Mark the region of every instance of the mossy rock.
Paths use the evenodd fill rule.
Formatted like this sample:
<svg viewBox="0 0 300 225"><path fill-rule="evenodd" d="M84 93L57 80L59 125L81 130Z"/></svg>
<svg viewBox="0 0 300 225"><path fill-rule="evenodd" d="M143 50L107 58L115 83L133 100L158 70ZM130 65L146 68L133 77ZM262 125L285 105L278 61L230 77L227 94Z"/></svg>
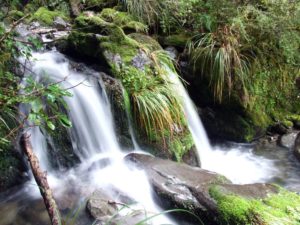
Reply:
<svg viewBox="0 0 300 225"><path fill-rule="evenodd" d="M26 169L24 164L19 155L14 149L12 145L4 145L6 146L1 145L0 148L1 148L0 153L0 192L6 191L7 190L13 186L22 183L24 180L22 173L24 173Z"/></svg>
<svg viewBox="0 0 300 225"><path fill-rule="evenodd" d="M78 52L82 56L87 56L93 58L97 58L101 57L100 41L99 43L99 41L94 34L90 33L86 33L73 31L68 37L68 43L69 47L67 47L66 51L70 50Z"/></svg>
<svg viewBox="0 0 300 225"><path fill-rule="evenodd" d="M128 35L128 37L134 40L143 46L144 46L151 51L157 51L162 50L162 48L158 42L156 40L149 36L144 34L138 33L132 33Z"/></svg>
<svg viewBox="0 0 300 225"><path fill-rule="evenodd" d="M170 67L170 70L175 71L173 64L166 53L164 53L160 45L155 40L150 37L140 33L135 33L141 29L134 28L134 33L126 34L125 31L128 27L128 23L134 22L133 18L126 13L117 11L114 9L105 9L99 14L82 15L78 16L75 20L74 30L69 37L68 41L75 51L85 55L91 56L99 61L103 59L109 66L112 76L119 79L122 83L129 97L129 101L133 106L129 109L132 114L132 118L135 122L136 133L140 134L146 145L151 146L159 152L170 158L174 158L180 160L185 153L192 149L193 142L187 128L182 109L178 104L180 98L177 93L173 88L166 71L165 66ZM162 111L164 115L151 116L151 119L156 120L160 127L160 133L156 129L158 128L148 127L145 119L139 120L138 105L137 101L142 98L147 99L149 104L158 104L157 107L165 107ZM169 117L164 121L161 119L157 120L154 118L160 118L167 114L168 110L170 114L176 111L176 116L177 121L171 122L175 118L175 114ZM157 103L162 99L170 103L169 106ZM180 127L179 132L173 132L174 127ZM161 122L168 123L168 127L164 127ZM151 109L160 113L155 106ZM175 106L179 108L175 110L170 108ZM149 133L155 133L155 135L149 135ZM148 106L144 109L149 110ZM154 126L158 124L152 123Z"/></svg>
<svg viewBox="0 0 300 225"><path fill-rule="evenodd" d="M51 11L44 7L40 7L33 15L31 18L31 20L36 20L42 23L42 24L50 26L53 25L55 18L60 17L65 20L68 20L68 18L63 12L57 11Z"/></svg>
<svg viewBox="0 0 300 225"><path fill-rule="evenodd" d="M106 21L114 24L120 27L125 31L129 31L125 33L127 33L131 31L136 32L146 32L148 29L148 27L142 23L135 20L133 16L132 16L126 12L121 12L111 8L106 8L101 11L100 16L102 18Z"/></svg>
<svg viewBox="0 0 300 225"><path fill-rule="evenodd" d="M285 225L300 224L300 196L297 194L278 187L277 193L268 193L261 198L254 197L251 195L243 193L241 195L227 190L220 186L213 186L210 190L210 195L216 200L218 208L220 224L241 225L271 225L278 224Z"/></svg>
<svg viewBox="0 0 300 225"><path fill-rule="evenodd" d="M288 115L287 118L288 120L293 122L293 124L296 129L300 129L300 115L296 114L291 114L293 115Z"/></svg>

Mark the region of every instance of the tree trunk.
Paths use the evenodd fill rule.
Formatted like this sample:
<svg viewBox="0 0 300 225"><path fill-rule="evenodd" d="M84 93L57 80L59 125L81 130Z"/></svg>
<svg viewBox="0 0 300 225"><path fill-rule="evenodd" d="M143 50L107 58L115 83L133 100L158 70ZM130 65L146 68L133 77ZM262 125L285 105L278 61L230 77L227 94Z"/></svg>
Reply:
<svg viewBox="0 0 300 225"><path fill-rule="evenodd" d="M29 140L29 135L25 134L22 139L23 144L22 142L23 149L25 153L28 158L34 177L38 186L40 190L40 192L44 200L45 205L52 223L50 224L55 225L61 225L61 219L59 210L55 201L47 180L47 173L42 171L41 167L40 169L39 161L37 157L34 153L32 149L32 147Z"/></svg>

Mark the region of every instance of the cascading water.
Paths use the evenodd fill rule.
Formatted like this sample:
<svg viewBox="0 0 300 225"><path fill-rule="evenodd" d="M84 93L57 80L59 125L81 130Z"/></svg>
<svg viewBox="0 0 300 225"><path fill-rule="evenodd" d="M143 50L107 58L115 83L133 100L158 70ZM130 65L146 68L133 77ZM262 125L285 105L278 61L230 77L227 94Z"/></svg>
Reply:
<svg viewBox="0 0 300 225"><path fill-rule="evenodd" d="M91 190L98 188L104 189L106 193L114 195L116 190L120 191L139 204L135 207L146 211L148 216L159 213L160 210L153 201L150 186L144 172L139 170L130 168L124 163L123 159L125 155L122 151L117 141L110 109L110 105L101 82L101 78L97 76L97 72L87 69L84 73L72 71L69 61L61 54L55 51L51 51L44 53L33 53L32 58L34 59L31 63L31 70L35 75L37 81L42 80L46 75L53 82L60 82L62 88L67 89L74 96L65 98L68 108L69 116L73 124L71 131L71 136L73 148L81 162L79 166L64 173L57 172L51 167L47 152L47 142L44 136L37 127L30 130L32 146L40 160L43 169L48 171L48 178L50 185L58 199L62 197L70 189L81 189L76 191L81 192L83 188L87 193ZM175 224L165 216L161 215L150 220L154 224ZM37 188L33 193L36 197L40 195ZM32 187L33 180L27 188Z"/></svg>
<svg viewBox="0 0 300 225"><path fill-rule="evenodd" d="M70 131L70 135L74 152L81 161L79 165L64 172L58 171L52 167L47 152L50 139L43 134L38 127L30 129L32 147L38 156L43 170L47 170L49 183L58 200L65 198L68 194L87 197L95 189L100 188L112 196L119 191L139 203L139 209L144 209L148 216L161 210L153 202L150 186L143 171L130 168L123 162L124 154L118 143L114 128L110 106L101 81L96 72L85 68L83 72L78 72L71 68L69 60L55 50L44 53L34 53L31 69L35 74L37 80L42 80L46 74L53 81L61 81L62 88L68 89L73 96L65 99L69 108L69 115L74 126ZM254 155L251 148L241 145L231 146L230 149L216 147L212 148L197 112L191 100L182 84L175 73L166 68L172 80L181 94L185 113L190 131L192 135L201 160L202 168L223 174L236 183L247 183L263 181L267 181L278 175L278 171L273 169L274 161ZM22 204L40 196L38 189L32 180L21 190L3 201L21 198ZM152 220L152 224L176 224L164 216L158 216ZM0 223L5 225L16 224L5 221L19 221L15 217L19 213L15 211L9 218L0 219ZM128 127L133 139L135 150L141 150L134 138L132 127ZM46 225L46 223L32 221L29 225ZM292 183L300 179L296 176L291 176ZM5 209L1 214L7 214L10 208ZM87 225L87 221L77 223ZM124 211L124 215L129 212Z"/></svg>
<svg viewBox="0 0 300 225"><path fill-rule="evenodd" d="M265 158L256 156L249 149L238 146L237 148L227 149L222 149L218 147L214 148L211 146L207 135L200 118L194 105L184 87L178 78L177 75L168 68L166 68L171 77L172 81L176 86L176 90L179 90L182 97L184 110L190 131L193 137L197 150L199 159L200 159L202 168L219 173L224 175L235 183L246 184L244 183L265 182L267 181L278 172L274 167L274 162Z"/></svg>

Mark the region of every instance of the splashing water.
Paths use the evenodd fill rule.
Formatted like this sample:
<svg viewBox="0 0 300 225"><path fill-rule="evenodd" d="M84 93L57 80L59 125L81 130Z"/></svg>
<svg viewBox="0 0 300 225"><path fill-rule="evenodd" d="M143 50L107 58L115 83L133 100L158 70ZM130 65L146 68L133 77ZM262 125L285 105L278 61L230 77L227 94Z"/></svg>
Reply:
<svg viewBox="0 0 300 225"><path fill-rule="evenodd" d="M229 149L222 149L218 147L212 148L205 130L200 118L194 105L183 85L176 74L170 69L166 67L172 81L176 86L176 90L179 91L182 98L184 111L187 119L189 129L193 137L202 168L219 173L224 175L235 183L241 184L259 182L265 182L267 181L278 172L274 166L274 161L261 157L255 155L248 149L241 147Z"/></svg>

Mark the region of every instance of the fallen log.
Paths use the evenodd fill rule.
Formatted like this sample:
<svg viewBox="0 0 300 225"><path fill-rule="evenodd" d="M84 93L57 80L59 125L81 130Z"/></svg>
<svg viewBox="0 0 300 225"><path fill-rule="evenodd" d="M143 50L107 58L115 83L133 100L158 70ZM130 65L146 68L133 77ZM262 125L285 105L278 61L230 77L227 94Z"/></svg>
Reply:
<svg viewBox="0 0 300 225"><path fill-rule="evenodd" d="M47 179L47 173L42 171L41 167L40 169L39 161L37 157L33 151L31 144L29 140L30 136L26 134L24 136L23 134L22 142L23 150L27 157L31 167L32 172L34 176L36 182L40 190L40 192L43 198L46 208L50 218L51 222L52 225L62 225L60 213L55 200L53 196L52 191L49 186Z"/></svg>

